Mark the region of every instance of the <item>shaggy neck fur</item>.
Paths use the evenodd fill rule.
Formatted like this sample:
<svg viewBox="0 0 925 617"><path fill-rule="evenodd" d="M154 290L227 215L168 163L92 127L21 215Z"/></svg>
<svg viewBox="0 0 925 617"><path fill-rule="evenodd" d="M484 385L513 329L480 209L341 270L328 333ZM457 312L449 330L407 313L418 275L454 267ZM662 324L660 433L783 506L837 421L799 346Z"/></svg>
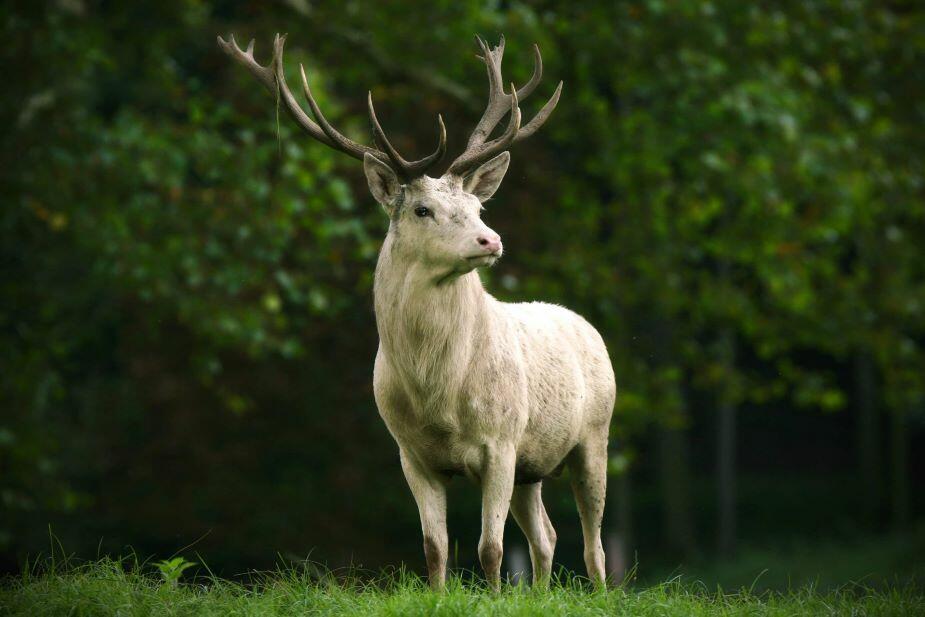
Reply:
<svg viewBox="0 0 925 617"><path fill-rule="evenodd" d="M383 351L413 400L414 412L432 417L445 414L448 422L454 411L452 407L477 350L484 349L488 331L488 297L475 270L464 274L434 273L417 261L404 257L391 232L387 237L378 260L374 289L376 320Z"/></svg>

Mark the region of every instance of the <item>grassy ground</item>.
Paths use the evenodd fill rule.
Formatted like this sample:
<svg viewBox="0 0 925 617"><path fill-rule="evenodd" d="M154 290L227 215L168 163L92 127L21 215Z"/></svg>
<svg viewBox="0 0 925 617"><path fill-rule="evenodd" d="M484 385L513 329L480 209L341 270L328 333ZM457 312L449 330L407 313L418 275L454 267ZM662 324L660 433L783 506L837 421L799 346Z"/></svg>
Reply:
<svg viewBox="0 0 925 617"><path fill-rule="evenodd" d="M0 615L22 616L169 615L261 616L306 615L567 615L699 616L704 615L925 615L925 597L913 587L875 590L855 585L824 593L808 588L784 593L768 592L758 594L747 591L725 594L712 591L701 585L669 582L642 589L618 588L600 592L589 591L578 578L560 580L548 591L534 591L524 587L508 587L498 595L487 592L475 581L452 578L445 594L431 593L418 577L401 572L376 580L340 579L303 569L255 576L247 585L205 577L190 583L173 584L158 579L151 566L104 560L59 571L52 567L39 574L30 573L5 581L0 589Z"/></svg>

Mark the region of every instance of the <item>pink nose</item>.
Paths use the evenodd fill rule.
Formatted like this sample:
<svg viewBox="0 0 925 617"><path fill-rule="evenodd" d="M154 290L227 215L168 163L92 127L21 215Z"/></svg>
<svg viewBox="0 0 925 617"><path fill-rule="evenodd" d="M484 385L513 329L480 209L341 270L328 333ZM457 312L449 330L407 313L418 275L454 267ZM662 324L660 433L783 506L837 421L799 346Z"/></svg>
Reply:
<svg viewBox="0 0 925 617"><path fill-rule="evenodd" d="M502 246L500 236L492 231L478 236L476 240L479 245L488 253L495 253L500 251Z"/></svg>

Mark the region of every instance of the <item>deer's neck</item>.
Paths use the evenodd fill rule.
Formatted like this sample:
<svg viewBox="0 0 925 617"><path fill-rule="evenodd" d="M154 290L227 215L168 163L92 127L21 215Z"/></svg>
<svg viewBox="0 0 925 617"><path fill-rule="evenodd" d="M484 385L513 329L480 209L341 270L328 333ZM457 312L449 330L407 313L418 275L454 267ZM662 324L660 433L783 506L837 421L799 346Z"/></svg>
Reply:
<svg viewBox="0 0 925 617"><path fill-rule="evenodd" d="M489 331L489 299L476 272L442 278L415 262L401 259L392 248L388 238L379 256L374 289L376 317L382 349L391 367L398 372L406 387L423 407L446 406L453 393L458 390L478 349L484 349Z"/></svg>

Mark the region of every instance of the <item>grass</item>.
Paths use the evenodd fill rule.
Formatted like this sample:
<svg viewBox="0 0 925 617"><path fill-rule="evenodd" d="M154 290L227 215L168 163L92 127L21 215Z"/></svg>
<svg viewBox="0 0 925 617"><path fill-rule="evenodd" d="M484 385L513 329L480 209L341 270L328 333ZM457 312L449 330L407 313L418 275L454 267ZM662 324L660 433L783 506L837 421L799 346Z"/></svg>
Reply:
<svg viewBox="0 0 925 617"><path fill-rule="evenodd" d="M802 615L925 615L925 597L914 586L874 589L855 584L823 593L811 587L785 592L753 592L746 589L731 594L711 590L700 584L687 584L675 580L641 589L620 586L604 591L591 591L579 577L560 577L548 591L508 586L499 595L488 592L472 577L452 576L445 593L431 593L419 577L400 570L392 574L363 578L356 574L339 577L310 565L249 576L247 582L233 582L209 576L193 578L192 582L178 584L168 578L157 579L155 567L133 561L104 560L61 567L51 562L4 581L0 587L0 615L40 617L45 616L147 615L270 616L297 615L542 615L711 616L716 615L785 616Z"/></svg>

